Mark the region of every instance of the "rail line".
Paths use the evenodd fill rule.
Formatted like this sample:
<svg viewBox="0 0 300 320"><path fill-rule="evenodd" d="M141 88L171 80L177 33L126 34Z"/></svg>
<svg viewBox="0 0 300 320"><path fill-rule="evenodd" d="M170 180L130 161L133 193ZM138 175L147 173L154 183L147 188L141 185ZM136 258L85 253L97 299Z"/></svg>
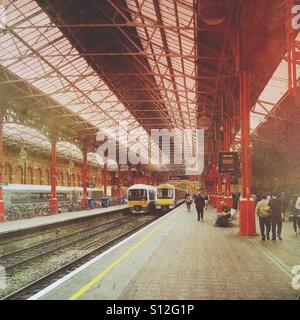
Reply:
<svg viewBox="0 0 300 320"><path fill-rule="evenodd" d="M17 252L0 257L0 262L6 269L8 275L8 279L19 273L25 272L29 270L36 270L40 268L52 258L58 257L62 257L71 250L79 252L79 256L50 271L9 294L2 298L4 300L21 300L25 299L44 288L81 265L109 248L143 227L157 219L158 215L143 214L145 215L128 215L119 219L90 228L36 245L30 248L23 249Z"/></svg>

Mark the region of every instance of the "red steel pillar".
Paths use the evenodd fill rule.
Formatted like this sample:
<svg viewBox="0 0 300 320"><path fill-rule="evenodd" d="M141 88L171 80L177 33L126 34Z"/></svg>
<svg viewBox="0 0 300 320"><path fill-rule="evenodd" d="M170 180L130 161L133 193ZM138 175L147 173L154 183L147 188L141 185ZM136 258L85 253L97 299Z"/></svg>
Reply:
<svg viewBox="0 0 300 320"><path fill-rule="evenodd" d="M241 147L242 161L241 165L242 181L242 196L239 203L240 209L240 235L245 236L251 236L256 235L255 210L255 203L251 196L251 166L250 143L250 71L241 71L240 78L240 104L241 126Z"/></svg>
<svg viewBox="0 0 300 320"><path fill-rule="evenodd" d="M57 214L58 212L58 202L56 192L56 142L54 139L51 143L51 198L49 202L51 214Z"/></svg>
<svg viewBox="0 0 300 320"><path fill-rule="evenodd" d="M297 33L295 31L292 26L292 21L293 17L292 12L292 8L295 2L291 0L285 0L287 16L286 14L286 21L287 43L287 51L288 73L288 90L289 94L295 96L297 93L297 64L299 64L300 54L297 45L296 37Z"/></svg>
<svg viewBox="0 0 300 320"><path fill-rule="evenodd" d="M231 173L226 173L225 176L225 192L224 203L227 204L231 209L232 205L231 188ZM224 143L225 151L230 151L230 146L231 128L229 119L225 119L224 132Z"/></svg>
<svg viewBox="0 0 300 320"><path fill-rule="evenodd" d="M87 150L84 150L83 153L83 168L82 166L83 172L83 189L82 206L85 209L89 208L88 207L88 200L87 183L88 166L87 161Z"/></svg>
<svg viewBox="0 0 300 320"><path fill-rule="evenodd" d="M222 175L223 174L219 173L217 175L217 188L216 205L216 209L217 213L223 212L222 211L222 204L223 200L222 191Z"/></svg>
<svg viewBox="0 0 300 320"><path fill-rule="evenodd" d="M215 207L216 205L216 199L217 201L216 194L217 193L216 190L217 186L216 179L217 178L216 163L215 159L213 156L212 163L212 169L211 173L212 177L211 179L213 182L212 189L210 197L210 201Z"/></svg>
<svg viewBox="0 0 300 320"><path fill-rule="evenodd" d="M216 209L217 213L222 212L222 206L223 200L222 187L223 177L221 172L220 174L217 170L217 190L216 205ZM222 146L220 143L218 146L218 151L220 151L222 150Z"/></svg>
<svg viewBox="0 0 300 320"><path fill-rule="evenodd" d="M5 209L2 191L3 173L3 111L4 110L0 109L0 222L3 222L5 219Z"/></svg>

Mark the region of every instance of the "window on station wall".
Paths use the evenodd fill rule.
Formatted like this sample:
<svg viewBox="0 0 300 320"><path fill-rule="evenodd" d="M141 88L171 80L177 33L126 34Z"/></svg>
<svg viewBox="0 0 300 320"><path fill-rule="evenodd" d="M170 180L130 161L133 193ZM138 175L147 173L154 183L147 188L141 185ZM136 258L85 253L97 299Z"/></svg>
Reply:
<svg viewBox="0 0 300 320"><path fill-rule="evenodd" d="M34 177L33 174L33 169L30 167L27 168L26 177L26 184L32 184L30 185L34 184L33 177Z"/></svg>
<svg viewBox="0 0 300 320"><path fill-rule="evenodd" d="M12 167L10 163L6 163L4 169L4 182L11 183L13 183L12 178Z"/></svg>
<svg viewBox="0 0 300 320"><path fill-rule="evenodd" d="M64 186L64 175L62 171L60 174L60 185L63 186Z"/></svg>
<svg viewBox="0 0 300 320"><path fill-rule="evenodd" d="M42 171L39 167L36 171L36 184L42 185L43 184L43 180Z"/></svg>
<svg viewBox="0 0 300 320"><path fill-rule="evenodd" d="M76 174L72 174L72 186L75 187L76 186L75 175Z"/></svg>
<svg viewBox="0 0 300 320"><path fill-rule="evenodd" d="M45 175L45 181L47 185L50 185L51 184L50 177L50 171L47 169L46 168Z"/></svg>
<svg viewBox="0 0 300 320"><path fill-rule="evenodd" d="M23 168L21 166L17 166L15 176L15 183L18 184L23 184L24 181L23 176Z"/></svg>
<svg viewBox="0 0 300 320"><path fill-rule="evenodd" d="M81 185L81 179L80 175L77 175L77 186L80 187Z"/></svg>

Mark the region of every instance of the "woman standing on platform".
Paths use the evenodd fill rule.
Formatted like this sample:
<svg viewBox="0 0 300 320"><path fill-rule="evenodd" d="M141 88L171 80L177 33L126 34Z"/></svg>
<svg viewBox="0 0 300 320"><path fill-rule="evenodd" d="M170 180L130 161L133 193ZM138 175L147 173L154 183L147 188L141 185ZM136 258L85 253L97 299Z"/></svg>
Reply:
<svg viewBox="0 0 300 320"><path fill-rule="evenodd" d="M204 197L205 201L205 210L209 209L208 208L209 198L209 196L206 192Z"/></svg>
<svg viewBox="0 0 300 320"><path fill-rule="evenodd" d="M188 194L190 193L186 194L185 200L187 207L188 212L190 212L192 202L192 198L190 194Z"/></svg>
<svg viewBox="0 0 300 320"><path fill-rule="evenodd" d="M300 234L300 199L299 195L295 194L292 198L291 202L290 203L290 211L293 221L293 227L296 234L296 235Z"/></svg>

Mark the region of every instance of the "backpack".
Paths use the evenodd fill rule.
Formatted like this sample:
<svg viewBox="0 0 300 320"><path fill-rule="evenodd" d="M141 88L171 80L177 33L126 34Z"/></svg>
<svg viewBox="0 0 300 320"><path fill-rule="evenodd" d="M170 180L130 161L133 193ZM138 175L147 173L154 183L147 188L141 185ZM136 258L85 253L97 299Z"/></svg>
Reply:
<svg viewBox="0 0 300 320"><path fill-rule="evenodd" d="M268 205L267 204L263 204L265 205L262 205L259 207L258 214L260 217L268 217L270 214L270 209Z"/></svg>

